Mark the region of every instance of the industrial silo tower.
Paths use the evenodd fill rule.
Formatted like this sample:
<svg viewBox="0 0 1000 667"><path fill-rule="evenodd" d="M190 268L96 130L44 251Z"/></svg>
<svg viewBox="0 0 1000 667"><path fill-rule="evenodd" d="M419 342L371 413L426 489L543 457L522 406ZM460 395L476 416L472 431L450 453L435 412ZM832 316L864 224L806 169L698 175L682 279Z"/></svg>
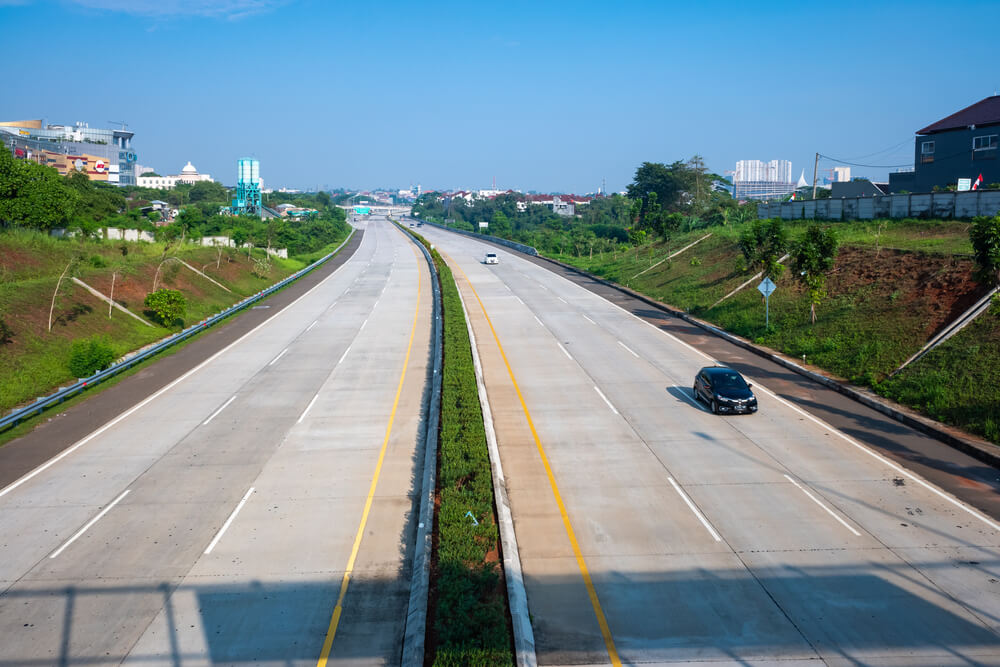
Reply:
<svg viewBox="0 0 1000 667"><path fill-rule="evenodd" d="M263 211L261 193L261 182L259 172L259 160L251 158L241 158L238 163L238 177L235 196L232 203L232 214L261 217Z"/></svg>

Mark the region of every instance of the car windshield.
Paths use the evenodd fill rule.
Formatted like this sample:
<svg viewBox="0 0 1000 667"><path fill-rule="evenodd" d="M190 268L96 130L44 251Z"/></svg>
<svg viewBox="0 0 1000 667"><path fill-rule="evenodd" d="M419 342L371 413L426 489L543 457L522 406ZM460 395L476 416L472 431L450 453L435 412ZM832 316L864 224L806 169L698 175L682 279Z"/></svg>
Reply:
<svg viewBox="0 0 1000 667"><path fill-rule="evenodd" d="M742 377L735 373L719 373L714 375L713 382L717 388L735 388L742 389L746 388L746 384Z"/></svg>

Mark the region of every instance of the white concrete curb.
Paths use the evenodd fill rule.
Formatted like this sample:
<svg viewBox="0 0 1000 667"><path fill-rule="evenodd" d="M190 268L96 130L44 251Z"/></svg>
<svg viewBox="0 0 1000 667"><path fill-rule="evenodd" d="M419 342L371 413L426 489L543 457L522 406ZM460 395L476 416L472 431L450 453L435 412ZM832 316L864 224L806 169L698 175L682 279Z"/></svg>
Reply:
<svg viewBox="0 0 1000 667"><path fill-rule="evenodd" d="M479 399L481 405L490 458L502 551L516 656L516 664L520 667L537 667L537 662L533 633L529 615L522 571L507 491L499 453L495 429L483 376L482 364L477 349L475 336L464 300L459 289L459 296L467 326L475 369Z"/></svg>

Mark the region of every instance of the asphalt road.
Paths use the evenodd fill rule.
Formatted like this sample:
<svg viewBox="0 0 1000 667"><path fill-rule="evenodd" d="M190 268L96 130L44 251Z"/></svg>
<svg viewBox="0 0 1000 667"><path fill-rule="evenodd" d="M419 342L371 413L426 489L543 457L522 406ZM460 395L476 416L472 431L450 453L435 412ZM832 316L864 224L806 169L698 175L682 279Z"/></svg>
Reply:
<svg viewBox="0 0 1000 667"><path fill-rule="evenodd" d="M453 264L475 330L508 489L540 664L646 664L683 663L898 665L1000 664L1000 525L925 479L912 465L902 465L773 392L772 375L755 376L752 360L740 359L761 401L758 415L720 418L692 399L691 384L699 367L728 360L726 348L689 344L594 293L514 253L499 249L500 265L483 265L484 243L426 226L419 229ZM899 434L894 428L877 434L891 444Z"/></svg>
<svg viewBox="0 0 1000 667"><path fill-rule="evenodd" d="M55 463L0 489L0 665L101 664L315 664L329 652L330 663L393 664L399 661L409 587L409 570L423 445L419 426L429 348L431 296L426 264L411 242L384 220L372 220L357 251L346 263L280 312L169 385L101 427Z"/></svg>

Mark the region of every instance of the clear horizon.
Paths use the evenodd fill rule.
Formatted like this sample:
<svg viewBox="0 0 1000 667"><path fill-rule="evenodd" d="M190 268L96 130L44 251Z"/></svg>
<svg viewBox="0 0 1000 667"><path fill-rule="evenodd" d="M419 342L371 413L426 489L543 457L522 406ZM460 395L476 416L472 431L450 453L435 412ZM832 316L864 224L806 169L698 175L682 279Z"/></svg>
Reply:
<svg viewBox="0 0 1000 667"><path fill-rule="evenodd" d="M111 126L111 120L127 120L141 164L164 174L177 174L187 161L222 183L234 183L237 158L257 157L266 187L374 189L378 187L444 189L510 188L548 192L593 193L606 178L608 191L623 191L641 162L673 162L701 154L710 170L725 175L740 159L786 159L811 182L814 152L874 167L852 167L852 175L886 179L890 165L912 164L914 131L996 92L1000 79L987 73L996 51L989 39L969 39L969 20L992 26L1000 16L1000 4L967 2L959 14L931 2L844 3L826 8L776 2L760 9L726 1L707 12L686 4L627 2L610 5L590 2L545 6L516 1L501 9L440 2L428 7L389 1L374 7L312 1L228 0L224 2L92 0L0 0L0 19L6 30L0 53L12 65L12 86L0 105L0 120L44 118L47 123ZM838 163L823 159L820 175Z"/></svg>

